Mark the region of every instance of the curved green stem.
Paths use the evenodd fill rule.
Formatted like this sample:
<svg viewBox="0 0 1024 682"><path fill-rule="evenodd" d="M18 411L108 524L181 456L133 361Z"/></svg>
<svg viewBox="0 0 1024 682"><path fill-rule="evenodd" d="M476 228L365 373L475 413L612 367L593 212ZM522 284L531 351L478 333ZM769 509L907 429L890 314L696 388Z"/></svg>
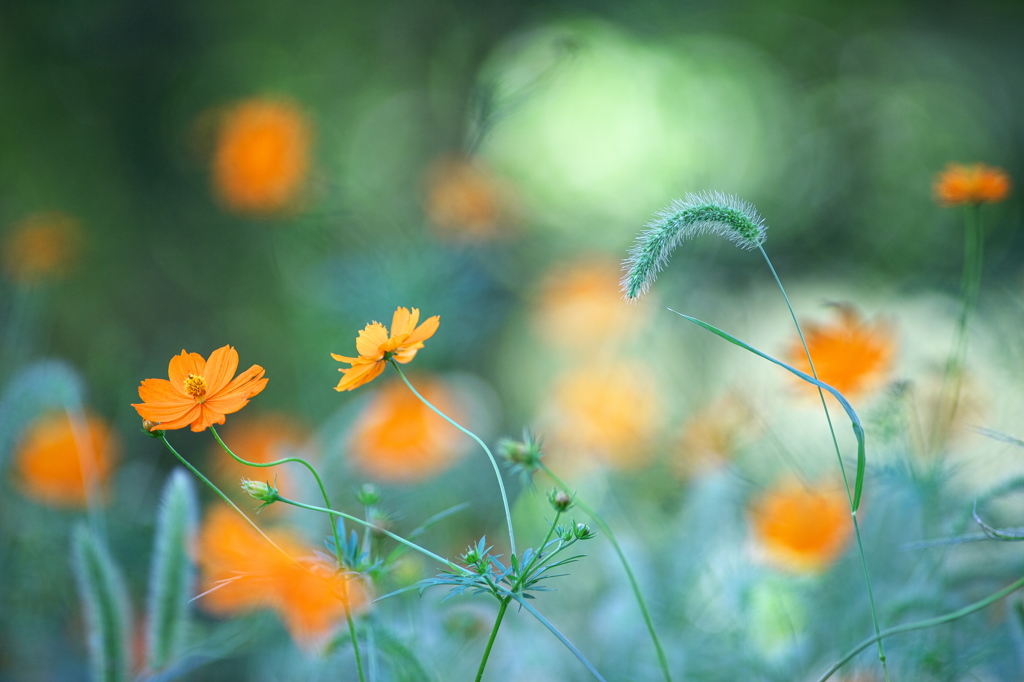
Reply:
<svg viewBox="0 0 1024 682"><path fill-rule="evenodd" d="M899 633L932 627L955 620L980 610L1005 597L1024 586L1024 576L1001 590L977 602L946 615L892 627L885 630L873 637L866 639L848 652L827 671L817 682L825 682L837 671L859 653L881 639Z"/></svg>
<svg viewBox="0 0 1024 682"><path fill-rule="evenodd" d="M224 442L213 425L210 429L221 448L236 461L247 466L259 468L265 468L291 462L297 462L303 464L312 474L316 481L328 509L332 508L328 495L320 477L314 467L304 459L297 457L288 457L273 462L265 463L252 462L244 459L235 454ZM335 543L335 553L339 568L343 565L340 540L335 523L331 520L331 526Z"/></svg>
<svg viewBox="0 0 1024 682"><path fill-rule="evenodd" d="M355 629L355 625L348 605L348 601L346 598L345 607L345 615L356 662L358 675L360 682L365 682L365 677L362 663L362 659Z"/></svg>
<svg viewBox="0 0 1024 682"><path fill-rule="evenodd" d="M873 626L876 636L880 635L880 629L871 582L857 517L857 504L851 491L837 438L822 388L817 386L819 397L828 425L851 510L852 520L868 596ZM800 325L789 298L774 267L762 245L758 243L758 248L762 254L775 280L784 299L799 337L813 377L819 380L813 360ZM886 682L889 680L885 653L880 637L878 641L878 653Z"/></svg>
<svg viewBox="0 0 1024 682"><path fill-rule="evenodd" d="M520 568L518 576L512 588L512 592L518 592L524 579L529 575L532 569L542 557L545 548L550 541L559 520L563 512L556 510L556 516L550 525L546 536L542 543L538 546L538 550L533 556L528 564Z"/></svg>
<svg viewBox="0 0 1024 682"><path fill-rule="evenodd" d="M160 438L168 449L174 454L176 458L209 487L223 500L245 519L247 523L263 537L267 542L284 555L293 561L296 561L281 548L254 522L221 490L173 448L166 437L166 432L161 432Z"/></svg>
<svg viewBox="0 0 1024 682"><path fill-rule="evenodd" d="M510 597L506 597L500 600L500 605L498 613L484 652L475 678L476 682L481 682L485 668L499 629L508 606L511 599Z"/></svg>
<svg viewBox="0 0 1024 682"><path fill-rule="evenodd" d="M431 558L449 568L465 574L470 574L468 570L455 564L404 538L385 529L343 512L306 504L278 495L276 501L310 510L337 516L382 533L413 550Z"/></svg>
<svg viewBox="0 0 1024 682"><path fill-rule="evenodd" d="M662 672L667 682L672 680L666 656L662 647L651 616L627 557L617 540L611 528L597 512L589 507L576 497L575 504L593 519L609 539L625 571L636 601L640 609L654 646ZM541 461L540 468L562 488L568 490L564 482Z"/></svg>
<svg viewBox="0 0 1024 682"><path fill-rule="evenodd" d="M491 463L495 473L502 498L508 531L511 553L517 555L516 547L509 503L500 470L495 458L485 443L475 434L453 420L437 408L419 393L411 384L393 358L390 362L406 385L420 401L450 424L472 438L483 448Z"/></svg>

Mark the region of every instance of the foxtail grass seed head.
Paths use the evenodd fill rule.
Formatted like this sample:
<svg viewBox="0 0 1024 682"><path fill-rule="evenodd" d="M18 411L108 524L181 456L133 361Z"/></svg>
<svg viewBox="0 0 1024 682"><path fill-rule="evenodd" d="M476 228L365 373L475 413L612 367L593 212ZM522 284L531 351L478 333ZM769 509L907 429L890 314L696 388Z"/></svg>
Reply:
<svg viewBox="0 0 1024 682"><path fill-rule="evenodd" d="M767 226L753 205L734 196L716 192L690 193L683 200L675 200L667 207L656 214L639 235L623 265L625 273L621 283L626 300L634 301L649 289L659 272L665 267L672 252L683 240L704 234L714 234L728 239L744 250L757 248L765 239Z"/></svg>

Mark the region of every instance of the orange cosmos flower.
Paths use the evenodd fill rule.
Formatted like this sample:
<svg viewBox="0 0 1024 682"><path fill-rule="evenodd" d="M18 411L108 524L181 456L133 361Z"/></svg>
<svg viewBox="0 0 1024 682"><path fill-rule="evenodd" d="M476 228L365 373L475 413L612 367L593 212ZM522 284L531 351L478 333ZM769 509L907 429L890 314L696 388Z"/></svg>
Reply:
<svg viewBox="0 0 1024 682"><path fill-rule="evenodd" d="M661 422L663 411L656 392L652 388L656 383L642 365L624 363L587 366L562 376L555 385L545 419L545 451L563 466L585 469L598 461L620 469L636 469L648 463L654 438Z"/></svg>
<svg viewBox="0 0 1024 682"><path fill-rule="evenodd" d="M155 379L144 380L138 390L143 403L132 405L143 419L158 423L159 430L172 430L191 426L192 431L200 432L215 424L224 424L226 415L241 410L251 398L264 390L268 379L262 377L265 370L256 364L232 379L238 366L238 354L232 346L225 346L212 352L208 362L196 353L182 352L170 360L168 372L171 380Z"/></svg>
<svg viewBox="0 0 1024 682"><path fill-rule="evenodd" d="M835 308L839 314L838 321L830 325L808 324L804 326L805 338L819 379L835 388L849 398L876 388L882 384L891 370L895 353L895 342L889 325L883 322L865 323L856 308L847 304L836 304ZM791 343L787 354L791 365L808 374L812 373L800 340L796 337ZM801 380L801 385L814 388Z"/></svg>
<svg viewBox="0 0 1024 682"><path fill-rule="evenodd" d="M64 411L44 415L31 424L24 435L15 454L14 473L18 480L16 487L27 495L52 506L81 507L87 503L87 482L93 477L102 490L111 474L119 452L119 443L106 421L86 414L80 430Z"/></svg>
<svg viewBox="0 0 1024 682"><path fill-rule="evenodd" d="M358 577L338 571L315 553L315 549L282 528L266 533L286 554L274 548L234 511L224 507L216 507L205 519L198 536L196 559L202 575L200 604L209 612L223 616L232 616L263 608L272 609L281 618L293 639L302 644L314 644L332 631L337 624L344 621L346 611L364 608L369 602L367 589Z"/></svg>
<svg viewBox="0 0 1024 682"><path fill-rule="evenodd" d="M1001 169L978 163L971 165L965 165L950 163L937 178L933 187L936 198L939 203L945 205L975 204L1001 202L1009 196L1011 185L1010 179L1006 172Z"/></svg>
<svg viewBox="0 0 1024 682"><path fill-rule="evenodd" d="M497 237L501 210L497 183L478 161L459 156L444 156L434 162L426 172L426 196L423 207L428 218L443 236L451 236L472 239L484 239Z"/></svg>
<svg viewBox="0 0 1024 682"><path fill-rule="evenodd" d="M798 482L787 481L767 491L753 502L750 511L750 520L759 541L765 550L767 559L783 568L797 572L820 572L838 558L847 547L852 530L848 501L841 489L828 487L816 490L809 490Z"/></svg>
<svg viewBox="0 0 1024 682"><path fill-rule="evenodd" d="M335 389L340 392L354 389L371 381L382 373L389 359L405 364L409 363L423 346L423 342L433 336L439 325L439 316L430 317L422 324L417 326L420 313L419 309L399 307L393 315L390 337L386 327L375 321L368 325L359 333L356 344L359 357L351 358L331 353L332 357L339 362L349 363L352 367L338 369L344 375Z"/></svg>
<svg viewBox="0 0 1024 682"><path fill-rule="evenodd" d="M350 445L351 454L357 466L374 478L403 483L417 482L439 473L448 468L463 451L461 434L431 410L399 381L392 381L383 386L370 401L355 426ZM454 395L440 380L421 378L415 382L420 393L443 412L459 421L459 411L454 403Z"/></svg>
<svg viewBox="0 0 1024 682"><path fill-rule="evenodd" d="M16 281L32 283L51 277L64 276L69 272L78 254L81 240L81 230L77 220L65 213L58 211L51 211L31 215L15 225L5 237L3 244L3 268Z"/></svg>
<svg viewBox="0 0 1024 682"><path fill-rule="evenodd" d="M270 214L279 212L292 206L303 187L309 169L310 126L306 117L296 105L282 100L256 98L239 103L226 113L220 127L213 158L212 179L214 191L228 209L245 214Z"/></svg>

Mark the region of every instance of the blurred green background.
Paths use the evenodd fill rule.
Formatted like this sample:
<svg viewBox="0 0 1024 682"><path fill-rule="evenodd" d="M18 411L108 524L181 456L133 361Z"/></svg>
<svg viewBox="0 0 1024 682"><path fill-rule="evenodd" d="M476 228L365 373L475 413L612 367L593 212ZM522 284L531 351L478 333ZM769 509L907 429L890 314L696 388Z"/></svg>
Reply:
<svg viewBox="0 0 1024 682"><path fill-rule="evenodd" d="M932 181L946 163L983 161L1024 178L1024 4L1013 0L974 2L546 2L5 2L0 5L0 240L9 245L28 219L58 211L75 225L66 266L29 282L9 265L0 281L4 386L33 362L56 357L72 367L89 410L115 425L123 451L109 522L118 557L148 551L156 495L173 461L138 430L137 383L166 375L167 360L183 348L204 355L228 343L239 351L242 366L263 365L271 383L248 410L281 410L313 428L339 491L358 484L345 465L345 434L367 397L331 391L339 376L329 353L352 354L356 332L373 319L387 324L396 306L414 306L443 321L413 367L445 376L471 393L467 416L488 440L545 425L553 375L567 367L616 364L627 352L661 380L656 423L675 424L717 395L711 370L700 358L715 342L680 334L664 304L754 337L755 346L784 343L785 311L764 311L771 281L754 256L713 238L693 241L659 282L659 298L617 314L608 295L592 309L559 309L560 283L588 263L612 272L646 220L670 200L700 189L733 193L755 204L769 225L767 250L808 311L819 314L822 301L854 299L870 312L918 320L895 300L926 298L947 318L906 331L904 339L949 337L962 257L960 215L933 202ZM3 496L5 613L0 655L0 679L82 679L83 634L70 615L78 607L65 556L73 512L50 512L22 499L9 475ZM233 199L217 166L237 111L252 102L283 106L295 171L277 199ZM1024 247L1019 201L987 207L986 289L1002 295L994 336L1019 331ZM486 461L472 461L452 475L462 496L485 508L473 532L501 535ZM683 498L679 481L635 472L621 489L654 491L641 505L673 514ZM398 484L395 505L410 515L436 512L448 498L425 485ZM671 436L658 435L646 462L670 469ZM183 433L174 437L202 459L208 440ZM472 537L454 530L444 541L456 552ZM47 654L78 641L67 659ZM20 434L3 434L7 457Z"/></svg>

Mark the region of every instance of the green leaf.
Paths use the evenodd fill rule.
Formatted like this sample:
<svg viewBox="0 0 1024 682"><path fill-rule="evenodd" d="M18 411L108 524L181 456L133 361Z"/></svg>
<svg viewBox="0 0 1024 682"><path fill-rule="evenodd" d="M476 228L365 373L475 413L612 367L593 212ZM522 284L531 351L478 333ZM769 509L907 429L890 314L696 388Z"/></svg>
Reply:
<svg viewBox="0 0 1024 682"><path fill-rule="evenodd" d="M130 661L130 646L131 618L127 593L121 574L107 551L86 526L80 525L74 532L72 544L73 565L84 610L93 678L99 682L119 682L127 680Z"/></svg>
<svg viewBox="0 0 1024 682"><path fill-rule="evenodd" d="M771 362L785 369L803 380L828 392L837 399L849 418L856 438L858 447L857 458L857 467L852 504L853 513L858 510L862 493L866 465L865 442L865 433L859 417L847 400L838 390L799 370L758 350L710 324L670 309L669 310L724 339L729 342Z"/></svg>
<svg viewBox="0 0 1024 682"><path fill-rule="evenodd" d="M176 469L163 490L158 514L147 603L147 664L151 670L159 670L172 662L181 652L188 620L188 606L192 591L193 573L188 552L195 536L197 500L191 477L182 469Z"/></svg>

